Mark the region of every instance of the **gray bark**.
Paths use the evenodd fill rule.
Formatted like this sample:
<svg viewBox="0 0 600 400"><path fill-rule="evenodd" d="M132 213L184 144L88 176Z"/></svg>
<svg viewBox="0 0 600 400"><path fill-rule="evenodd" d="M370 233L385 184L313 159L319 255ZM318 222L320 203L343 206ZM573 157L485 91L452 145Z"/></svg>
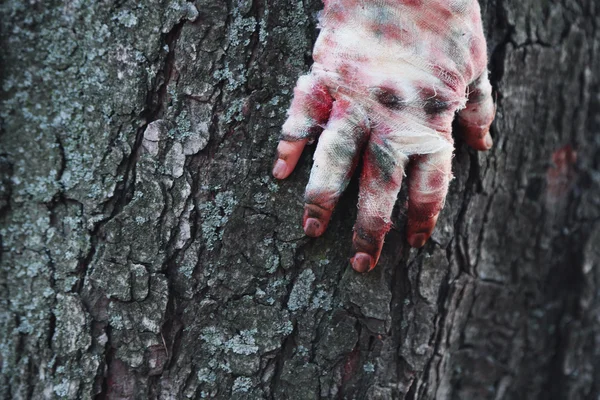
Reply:
<svg viewBox="0 0 600 400"><path fill-rule="evenodd" d="M405 193L401 196L379 266L366 276L354 273L348 265L357 192L354 182L340 203L326 236L317 240L306 238L301 229L302 195L311 163L309 150L291 179L280 184L269 177L272 156L296 78L308 70L320 1L246 0L228 1L196 0L98 1L6 1L1 5L2 85L0 168L1 267L0 272L0 399L59 398L216 399L597 399L600 395L600 95L600 10L595 0L487 0L481 2L491 58L490 67L498 101L498 116L493 128L495 148L487 154L471 152L458 140L450 195L432 240L421 250L410 250L404 240Z"/></svg>

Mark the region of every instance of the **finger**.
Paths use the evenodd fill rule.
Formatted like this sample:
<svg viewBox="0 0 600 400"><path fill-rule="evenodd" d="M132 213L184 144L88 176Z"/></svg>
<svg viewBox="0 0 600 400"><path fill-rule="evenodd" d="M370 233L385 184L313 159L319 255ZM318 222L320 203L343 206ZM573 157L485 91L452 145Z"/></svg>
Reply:
<svg viewBox="0 0 600 400"><path fill-rule="evenodd" d="M409 198L408 213L407 238L410 245L416 248L422 247L431 235L435 227L440 211L443 207L451 178L452 151L447 148L436 153L418 156L413 160L408 187Z"/></svg>
<svg viewBox="0 0 600 400"><path fill-rule="evenodd" d="M299 78L294 91L294 97L288 113L288 117L282 128L281 140L277 149L277 157L273 167L273 174L276 179L286 179L294 169L308 140L313 138L328 119L333 101L326 87L311 75L306 75Z"/></svg>
<svg viewBox="0 0 600 400"><path fill-rule="evenodd" d="M351 261L353 268L358 272L366 272L374 268L379 259L385 236L391 227L391 216L401 185L403 175L408 158L398 150L383 137L371 137L363 158L363 167L360 179L360 190L358 206L358 215L354 230L353 243L355 254Z"/></svg>
<svg viewBox="0 0 600 400"><path fill-rule="evenodd" d="M491 123L494 119L496 108L492 96L492 88L486 72L471 84L468 89L468 99L466 107L458 113L458 122L461 126L464 139L468 145L477 150L484 151L489 150L493 145L493 141L489 131Z"/></svg>
<svg viewBox="0 0 600 400"><path fill-rule="evenodd" d="M342 100L337 100L333 105L330 119L325 130L321 135L314 156L314 162L305 194L305 210L303 218L303 227L307 236L316 237L322 235L325 231L329 222L334 208L341 194L345 189L354 171L361 148L367 133L364 115L360 111L351 107L349 102Z"/></svg>
<svg viewBox="0 0 600 400"><path fill-rule="evenodd" d="M327 122L332 107L333 101L326 86L312 75L306 75L299 78L296 86L294 90L294 96L288 113L288 117L282 128L282 140L295 141L313 138L320 129Z"/></svg>
<svg viewBox="0 0 600 400"><path fill-rule="evenodd" d="M278 145L277 150L277 157L273 167L273 176L278 179L285 179L291 174L297 164L308 139L303 139L298 141L291 141L281 140Z"/></svg>

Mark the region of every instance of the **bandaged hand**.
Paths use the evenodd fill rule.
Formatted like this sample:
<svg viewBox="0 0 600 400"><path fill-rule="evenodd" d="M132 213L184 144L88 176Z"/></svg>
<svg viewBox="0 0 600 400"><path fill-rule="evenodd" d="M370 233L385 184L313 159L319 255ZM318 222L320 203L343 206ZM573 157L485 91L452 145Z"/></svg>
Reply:
<svg viewBox="0 0 600 400"><path fill-rule="evenodd" d="M454 148L451 127L456 113L465 142L477 150L488 150L493 144L488 130L496 112L487 73L487 57L479 6L476 0L325 0L325 7L320 17L321 31L313 52L314 64L310 74L299 78L278 147L273 173L276 178L285 179L293 171L306 144L319 136L312 170L305 194L304 231L308 236L317 237L325 232L335 206L359 162L361 166L358 212L353 239L355 253L351 260L354 270L361 272L369 271L377 264L386 234L391 227L391 214L409 163L407 241L413 247L422 247L432 234L452 178L451 163Z"/></svg>

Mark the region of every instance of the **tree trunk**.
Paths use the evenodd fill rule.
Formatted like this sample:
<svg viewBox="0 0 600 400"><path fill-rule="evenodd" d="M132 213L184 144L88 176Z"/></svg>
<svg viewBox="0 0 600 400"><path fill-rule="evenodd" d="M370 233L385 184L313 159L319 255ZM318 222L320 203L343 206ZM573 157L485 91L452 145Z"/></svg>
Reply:
<svg viewBox="0 0 600 400"><path fill-rule="evenodd" d="M344 195L324 238L305 238L301 227L302 197L312 159L308 150L291 179L280 183L269 177L274 150L296 78L310 68L319 0L215 0L82 1L5 1L1 6L2 64L0 227L2 250L0 276L0 397L4 399L187 399L598 399L600 392L600 10L596 0L485 0L481 2L490 52L491 77L497 93L498 115L492 131L496 146L488 153L475 153L458 141L450 194L432 240L421 250L410 250L405 241L405 192L401 196L378 268L362 276L349 267L352 227L356 214L356 182Z"/></svg>

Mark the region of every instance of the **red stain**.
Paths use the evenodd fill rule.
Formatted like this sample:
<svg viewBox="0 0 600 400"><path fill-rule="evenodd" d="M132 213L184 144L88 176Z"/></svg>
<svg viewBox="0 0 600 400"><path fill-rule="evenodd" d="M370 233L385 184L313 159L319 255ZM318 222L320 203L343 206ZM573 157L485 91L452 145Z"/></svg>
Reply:
<svg viewBox="0 0 600 400"><path fill-rule="evenodd" d="M411 199L409 200L408 213L409 223L415 225L410 228L415 228L414 230L419 232L432 231L435 227L435 221L432 219L437 216L442 209L443 203L441 202L431 202L427 203L418 201Z"/></svg>
<svg viewBox="0 0 600 400"><path fill-rule="evenodd" d="M401 3L410 6L414 6L419 7L423 5L423 0L400 0Z"/></svg>
<svg viewBox="0 0 600 400"><path fill-rule="evenodd" d="M577 152L573 149L571 145L567 144L554 152L552 156L552 164L548 170L546 175L547 183L547 198L550 203L555 202L565 198L567 194L571 191L576 174L575 165L577 161Z"/></svg>
<svg viewBox="0 0 600 400"><path fill-rule="evenodd" d="M351 108L352 104L349 100L345 99L337 99L335 103L333 108L331 110L331 114L330 119L341 119L347 116L348 114L348 110Z"/></svg>
<svg viewBox="0 0 600 400"><path fill-rule="evenodd" d="M413 158L413 167L410 172L409 193L409 206L411 215L420 219L427 219L438 214L442 207L448 190L448 185L451 173L451 166L438 161L435 165L429 165L428 156L417 156Z"/></svg>
<svg viewBox="0 0 600 400"><path fill-rule="evenodd" d="M148 375L151 376L159 375L163 370L168 357L165 348L163 344L159 344L148 347L146 351L148 361L148 365L149 369Z"/></svg>
<svg viewBox="0 0 600 400"><path fill-rule="evenodd" d="M432 191L446 191L448 183L448 178L447 174L443 173L432 173L427 178L427 187Z"/></svg>
<svg viewBox="0 0 600 400"><path fill-rule="evenodd" d="M448 22L453 20L453 14L444 0L440 2L432 2L426 6L422 5L423 4L416 5L421 7L415 17L416 24L425 32L432 32L440 36L444 36L444 30L447 30Z"/></svg>
<svg viewBox="0 0 600 400"><path fill-rule="evenodd" d="M322 84L314 82L310 92L306 92L302 89L297 87L294 91L294 97L291 108L290 113L304 115L310 115L317 123L322 124L326 122L329 116L333 99L331 97L327 88Z"/></svg>
<svg viewBox="0 0 600 400"><path fill-rule="evenodd" d="M340 76L347 82L352 82L353 78L355 79L360 76L361 72L358 67L358 66L350 62L341 62L337 70ZM353 59L359 62L366 61L364 58L362 59L359 57L353 57Z"/></svg>
<svg viewBox="0 0 600 400"><path fill-rule="evenodd" d="M406 38L410 37L409 32L405 29L400 28L396 23L392 22L388 23L383 23L375 22L371 24L370 29L380 35L384 38L388 40L396 41L400 41Z"/></svg>
<svg viewBox="0 0 600 400"><path fill-rule="evenodd" d="M350 352L346 358L346 361L343 368L342 385L346 384L350 379L354 376L358 366L360 358L360 354L358 346Z"/></svg>
<svg viewBox="0 0 600 400"><path fill-rule="evenodd" d="M480 71L487 63L487 50L486 46L485 41L478 37L473 37L470 48L471 58L473 67L474 68L470 71L465 72L471 77L473 69L476 71Z"/></svg>
<svg viewBox="0 0 600 400"><path fill-rule="evenodd" d="M107 392L106 399L124 399L133 398L135 386L135 378L127 365L121 361L115 358L111 362L109 366L107 380Z"/></svg>
<svg viewBox="0 0 600 400"><path fill-rule="evenodd" d="M432 65L432 73L442 81L450 89L455 92L462 92L464 88L464 80L456 73L440 66L441 65ZM444 56L441 54L436 56L440 59Z"/></svg>

